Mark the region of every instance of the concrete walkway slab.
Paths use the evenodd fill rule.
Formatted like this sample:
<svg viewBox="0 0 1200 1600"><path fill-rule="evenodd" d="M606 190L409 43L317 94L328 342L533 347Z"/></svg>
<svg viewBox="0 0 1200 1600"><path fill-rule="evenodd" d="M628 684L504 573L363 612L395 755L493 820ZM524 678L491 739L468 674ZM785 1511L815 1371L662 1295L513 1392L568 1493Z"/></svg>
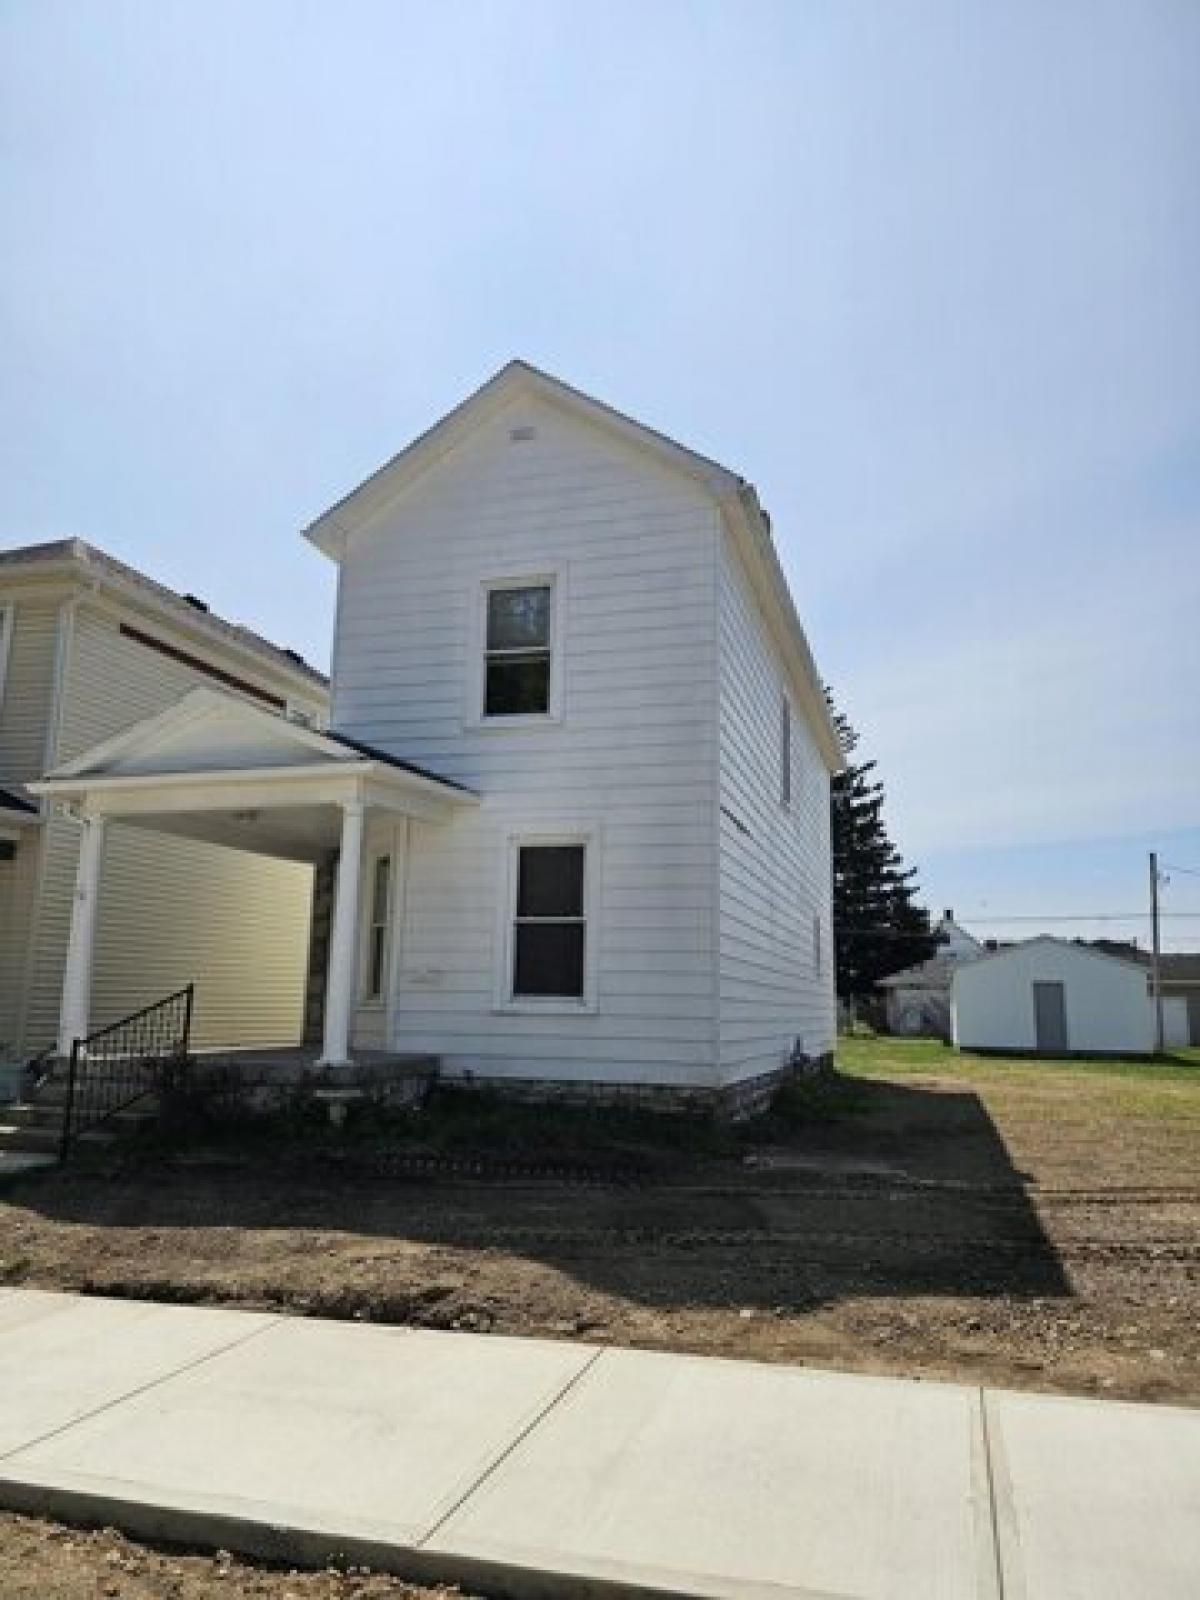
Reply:
<svg viewBox="0 0 1200 1600"><path fill-rule="evenodd" d="M1030 1395L564 1343L418 1331L0 1289L0 1506L122 1525L130 1532L306 1563L338 1556L419 1579L444 1579L526 1600L670 1597L710 1600L1189 1600L1200 1594L1200 1412Z"/></svg>
<svg viewBox="0 0 1200 1600"><path fill-rule="evenodd" d="M759 1596L836 1596L852 1600L993 1600L998 1591L978 1391L966 1387L818 1373L795 1368L614 1350L607 1352L428 1543L427 1549L471 1559L480 1571L526 1568L573 1578L606 1579L653 1591L744 1600Z"/></svg>
<svg viewBox="0 0 1200 1600"><path fill-rule="evenodd" d="M173 1507L406 1546L418 1543L596 1356L594 1349L562 1343L279 1319L258 1337L4 1461L3 1475L88 1495L118 1483L123 1494L157 1507Z"/></svg>
<svg viewBox="0 0 1200 1600"><path fill-rule="evenodd" d="M185 1367L250 1337L274 1320L266 1315L152 1305L144 1302L85 1298L39 1291L13 1291L0 1297L0 1456L43 1437Z"/></svg>
<svg viewBox="0 0 1200 1600"><path fill-rule="evenodd" d="M995 1486L998 1536L1006 1600L1195 1600L1200 1594L1200 1410L988 1392L985 1401Z"/></svg>

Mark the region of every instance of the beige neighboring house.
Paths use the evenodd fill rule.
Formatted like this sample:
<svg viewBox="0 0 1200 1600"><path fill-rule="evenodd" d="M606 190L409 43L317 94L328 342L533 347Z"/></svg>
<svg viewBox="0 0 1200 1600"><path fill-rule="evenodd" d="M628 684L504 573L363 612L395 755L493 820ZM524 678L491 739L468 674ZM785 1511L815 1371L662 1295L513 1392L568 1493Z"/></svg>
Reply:
<svg viewBox="0 0 1200 1600"><path fill-rule="evenodd" d="M215 689L230 701L314 726L324 723L328 704L327 680L295 654L214 615L196 597L180 595L77 539L0 551L0 1059L20 1060L56 1041L81 827L60 802L35 798L24 786L107 739L171 707L200 686ZM203 976L197 995L193 1036L197 1045L292 1044L301 1037L313 882L313 866L120 825L108 830L91 998L91 1026L102 1026Z"/></svg>

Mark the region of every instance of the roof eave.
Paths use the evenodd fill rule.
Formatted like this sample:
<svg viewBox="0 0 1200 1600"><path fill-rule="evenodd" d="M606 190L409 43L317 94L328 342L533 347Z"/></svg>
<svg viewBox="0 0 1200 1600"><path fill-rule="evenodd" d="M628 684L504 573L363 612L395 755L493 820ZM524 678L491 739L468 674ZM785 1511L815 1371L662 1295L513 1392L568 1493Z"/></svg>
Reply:
<svg viewBox="0 0 1200 1600"><path fill-rule="evenodd" d="M778 643L786 661L790 657L793 667L793 682L831 776L846 769L847 760L826 698L826 694L777 553L766 518L753 485L740 479L734 494L724 497L722 503L733 526L743 532L745 543L764 582L768 601L768 622L773 624Z"/></svg>

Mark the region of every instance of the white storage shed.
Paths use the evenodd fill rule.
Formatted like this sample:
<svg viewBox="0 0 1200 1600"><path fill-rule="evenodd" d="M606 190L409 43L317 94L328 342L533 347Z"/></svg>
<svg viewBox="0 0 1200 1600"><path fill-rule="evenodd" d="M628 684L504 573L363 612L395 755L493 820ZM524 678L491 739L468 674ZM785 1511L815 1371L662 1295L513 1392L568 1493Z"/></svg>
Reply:
<svg viewBox="0 0 1200 1600"><path fill-rule="evenodd" d="M957 968L952 979L953 1043L961 1049L1054 1055L1151 1055L1154 1048L1154 1020L1146 967L1069 941L1044 936L1000 950Z"/></svg>

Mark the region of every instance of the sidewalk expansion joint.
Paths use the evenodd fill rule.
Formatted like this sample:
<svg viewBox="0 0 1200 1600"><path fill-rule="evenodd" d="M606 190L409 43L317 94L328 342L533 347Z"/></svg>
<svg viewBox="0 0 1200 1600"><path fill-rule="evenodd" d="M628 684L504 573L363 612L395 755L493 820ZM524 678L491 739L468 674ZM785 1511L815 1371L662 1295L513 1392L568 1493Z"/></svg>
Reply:
<svg viewBox="0 0 1200 1600"><path fill-rule="evenodd" d="M482 1472L432 1526L413 1542L413 1549L423 1549L457 1513L512 1456L529 1437L580 1383L607 1352L605 1346L595 1349L590 1358L546 1403L536 1414L513 1438L500 1454Z"/></svg>
<svg viewBox="0 0 1200 1600"><path fill-rule="evenodd" d="M988 1419L986 1390L981 1386L976 1390L982 1436L983 1457L988 1499L988 1512L997 1594L1000 1600L1005 1600L1006 1588L1000 1548L1000 1539L995 1479L992 1456L992 1444Z"/></svg>
<svg viewBox="0 0 1200 1600"><path fill-rule="evenodd" d="M216 1348L208 1351L77 1416L42 1434L26 1440L6 1451L0 1451L0 1461L8 1461L26 1451L71 1431L78 1426L145 1394L186 1373L193 1371L208 1362L246 1344L277 1326L281 1319L273 1315L270 1320Z"/></svg>

